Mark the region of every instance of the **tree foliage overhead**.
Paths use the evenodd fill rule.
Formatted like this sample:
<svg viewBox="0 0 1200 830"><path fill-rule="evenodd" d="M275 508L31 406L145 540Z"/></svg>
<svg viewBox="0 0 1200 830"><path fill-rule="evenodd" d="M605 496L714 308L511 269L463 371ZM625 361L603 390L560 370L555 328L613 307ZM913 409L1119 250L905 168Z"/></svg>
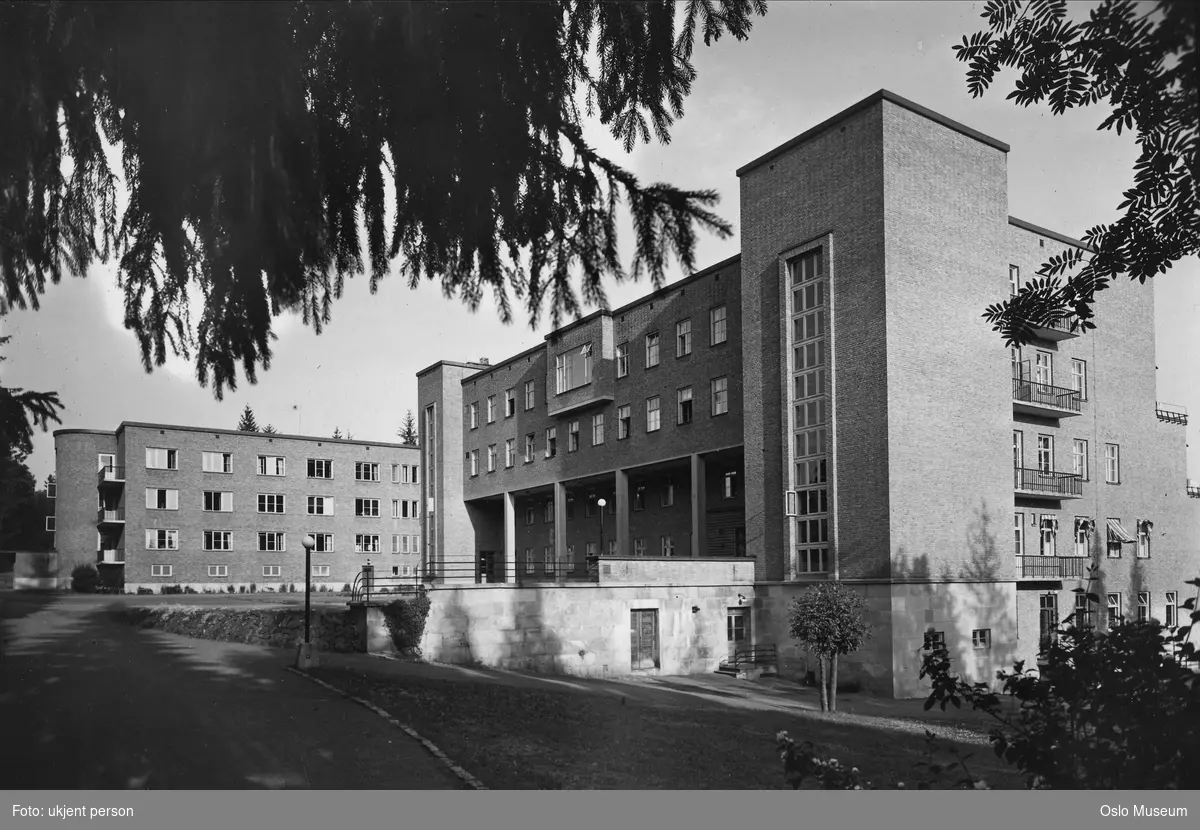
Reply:
<svg viewBox="0 0 1200 830"><path fill-rule="evenodd" d="M33 453L32 440L34 427L40 427L43 432L47 431L51 421L61 424L60 413L64 407L56 392L37 392L16 388L0 386L0 452L13 452L23 456ZM0 340L0 348L10 340L10 336L2 336ZM7 359L0 354L0 363Z"/></svg>
<svg viewBox="0 0 1200 830"><path fill-rule="evenodd" d="M272 316L295 309L319 332L347 278L369 269L372 292L394 261L411 286L428 277L475 309L490 290L506 323L513 318L512 296L524 303L534 325L545 300L555 323L581 308L570 279L581 274L584 301L603 302L602 277L663 279L669 256L692 269L697 227L728 236L731 226L710 212L715 192L644 183L584 142L581 119L594 114L628 149L652 137L665 143L696 75L690 61L696 39L747 38L754 16L766 13L764 0L648 0L620 3L574 0L568 2L262 3L1 2L0 11L0 109L5 115L5 139L0 156L0 276L8 304L35 307L47 284L115 254L125 298L125 326L137 335L145 368L164 364L168 347L196 360L198 380L220 396L236 386L238 363L252 383L258 366L269 367ZM616 224L619 202L631 210L635 243L631 268L618 261ZM122 181L105 158L106 141L120 150ZM188 289L201 293L203 308L189 309ZM118 189L128 191L127 209L118 211Z"/></svg>
<svg viewBox="0 0 1200 830"><path fill-rule="evenodd" d="M1074 315L1081 330L1092 329L1094 296L1123 274L1143 283L1181 260L1200 255L1200 198L1196 192L1200 173L1200 60L1195 47L1199 5L1189 0L1165 0L1154 5L1123 0L1103 0L1084 21L1068 20L1066 0L989 0L982 16L988 20L989 30L975 33L954 48L959 60L969 63L968 88L975 98L984 94L1003 67L1016 68L1021 74L1008 98L1023 106L1047 102L1054 114L1105 102L1112 108L1098 129L1133 130L1141 153L1135 165L1133 186L1124 193L1117 220L1091 228L1081 237L1090 250L1069 249L1043 264L1039 275L1008 301L989 307L984 315L1012 346L1030 342L1034 325L1060 322Z"/></svg>

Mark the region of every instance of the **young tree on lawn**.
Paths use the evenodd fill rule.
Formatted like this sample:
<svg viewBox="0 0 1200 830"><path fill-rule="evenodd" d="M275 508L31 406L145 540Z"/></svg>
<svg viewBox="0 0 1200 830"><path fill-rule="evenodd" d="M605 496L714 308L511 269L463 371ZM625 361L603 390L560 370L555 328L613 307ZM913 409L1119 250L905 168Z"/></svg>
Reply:
<svg viewBox="0 0 1200 830"><path fill-rule="evenodd" d="M534 323L546 303L555 326L581 309L573 280L582 279L582 300L596 306L605 301L604 281L648 277L657 289L671 257L692 271L698 229L728 237L732 226L711 212L716 192L645 183L585 142L583 120L594 115L629 150L641 142L667 142L696 76L691 60L696 42L748 37L754 17L765 14L765 0L601 2L597 0L449 3L138 3L136 2L0 3L0 109L5 118L0 173L0 279L7 304L36 308L46 285L113 255L126 302L125 326L136 334L145 370L164 364L169 350L195 360L198 380L219 398L236 384L239 364L249 383L271 362L272 319L295 310L320 333L347 278L369 270L372 293L396 261L410 287L428 278L475 310L490 291L503 321L512 321L514 297ZM630 268L618 261L618 206L630 212L635 242ZM118 147L126 181L120 182L105 156L108 145ZM202 295L202 308L189 310L189 289ZM119 214L118 186L127 188L127 207Z"/></svg>
<svg viewBox="0 0 1200 830"><path fill-rule="evenodd" d="M265 434L277 434L278 430L271 424L268 424L262 428L261 432Z"/></svg>
<svg viewBox="0 0 1200 830"><path fill-rule="evenodd" d="M1022 73L1008 97L1023 106L1047 101L1054 114L1107 101L1112 110L1098 128L1136 131L1140 154L1134 168L1134 182L1117 209L1122 214L1114 222L1089 229L1082 237L1090 253L1073 248L1051 258L1014 297L989 307L984 315L1012 346L1031 342L1033 325L1061 322L1074 313L1082 330L1094 328L1092 307L1095 295L1123 274L1144 283L1176 262L1200 254L1200 61L1195 44L1200 5L1190 0L1165 0L1150 8L1130 0L1102 0L1083 21L1068 20L1066 0L989 0L982 16L988 20L989 30L975 33L954 48L960 61L968 62L967 84L972 96L981 97L1003 67L1014 67ZM1082 264L1072 276L1061 279Z"/></svg>
<svg viewBox="0 0 1200 830"><path fill-rule="evenodd" d="M253 412L249 404L246 404L236 430L250 432L260 432Z"/></svg>
<svg viewBox="0 0 1200 830"><path fill-rule="evenodd" d="M818 657L822 712L836 710L837 673L837 656L859 650L870 635L870 631L863 619L864 602L862 596L837 582L824 582L810 587L791 603L789 609L789 630L791 637L800 640L809 652Z"/></svg>
<svg viewBox="0 0 1200 830"><path fill-rule="evenodd" d="M403 444L417 445L418 441L417 427L413 413L410 409L406 414L402 425L397 434Z"/></svg>

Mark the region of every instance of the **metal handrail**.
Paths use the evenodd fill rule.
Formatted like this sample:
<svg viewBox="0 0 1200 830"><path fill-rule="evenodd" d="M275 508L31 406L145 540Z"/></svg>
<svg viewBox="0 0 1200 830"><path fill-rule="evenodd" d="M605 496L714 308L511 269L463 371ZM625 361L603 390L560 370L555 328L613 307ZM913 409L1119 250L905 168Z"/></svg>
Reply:
<svg viewBox="0 0 1200 830"><path fill-rule="evenodd" d="M1026 376L1013 376L1012 381L1012 393L1014 400L1046 406L1050 406L1075 412L1081 412L1082 395L1078 390L1041 383L1030 379Z"/></svg>
<svg viewBox="0 0 1200 830"><path fill-rule="evenodd" d="M1188 413L1186 407L1178 405L1160 402L1156 402L1155 410L1157 418L1161 421L1183 425L1188 425Z"/></svg>
<svg viewBox="0 0 1200 830"><path fill-rule="evenodd" d="M1041 493L1082 496L1082 476L1077 474L1026 468L1014 467L1014 486L1016 490L1031 491Z"/></svg>
<svg viewBox="0 0 1200 830"><path fill-rule="evenodd" d="M754 646L746 649L735 650L733 657L723 658L720 665L724 667L739 667L743 665L763 665L777 662L777 648L775 644Z"/></svg>
<svg viewBox="0 0 1200 830"><path fill-rule="evenodd" d="M351 603L371 602L371 597L403 595L425 596L426 590L424 585L414 581L414 577L375 573L364 569L357 574L351 588Z"/></svg>
<svg viewBox="0 0 1200 830"><path fill-rule="evenodd" d="M125 467L117 465L106 465L99 468L98 475L98 483L108 482L120 482L125 480Z"/></svg>

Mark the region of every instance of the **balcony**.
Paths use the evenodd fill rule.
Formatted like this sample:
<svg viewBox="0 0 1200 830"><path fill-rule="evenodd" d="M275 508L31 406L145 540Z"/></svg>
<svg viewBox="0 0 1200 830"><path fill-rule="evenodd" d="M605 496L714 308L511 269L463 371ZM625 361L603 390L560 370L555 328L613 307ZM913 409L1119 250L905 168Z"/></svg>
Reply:
<svg viewBox="0 0 1200 830"><path fill-rule="evenodd" d="M113 484L120 485L124 484L125 478L125 468L122 466L108 465L99 469L98 474L98 486L103 486L107 484Z"/></svg>
<svg viewBox="0 0 1200 830"><path fill-rule="evenodd" d="M1023 468L1014 468L1014 486L1016 494L1029 497L1058 500L1082 498L1082 477L1074 474Z"/></svg>
<svg viewBox="0 0 1200 830"><path fill-rule="evenodd" d="M124 559L125 549L116 548L114 549L99 549L97 556L97 564L124 564Z"/></svg>
<svg viewBox="0 0 1200 830"><path fill-rule="evenodd" d="M100 508L97 512L97 524L124 524L125 520L125 513L124 509L117 508L117 509Z"/></svg>
<svg viewBox="0 0 1200 830"><path fill-rule="evenodd" d="M1012 393L1015 412L1039 416L1057 418L1081 415L1082 397L1080 391L1037 382L1025 377L1012 377Z"/></svg>
<svg viewBox="0 0 1200 830"><path fill-rule="evenodd" d="M1156 402L1155 412L1158 419L1163 422L1184 425L1188 425L1188 416L1186 407L1160 402Z"/></svg>
<svg viewBox="0 0 1200 830"><path fill-rule="evenodd" d="M1187 495L1192 498L1200 498L1200 485L1194 484L1189 482L1186 486Z"/></svg>
<svg viewBox="0 0 1200 830"><path fill-rule="evenodd" d="M1054 580L1086 577L1087 567L1090 560L1086 557L1069 557L1032 555L1018 557L1020 578L1034 580Z"/></svg>
<svg viewBox="0 0 1200 830"><path fill-rule="evenodd" d="M1078 337L1080 333L1079 329L1072 330L1072 326L1077 318L1073 315L1069 315L1060 319L1041 323L1031 323L1030 327L1034 335L1041 340L1055 342Z"/></svg>

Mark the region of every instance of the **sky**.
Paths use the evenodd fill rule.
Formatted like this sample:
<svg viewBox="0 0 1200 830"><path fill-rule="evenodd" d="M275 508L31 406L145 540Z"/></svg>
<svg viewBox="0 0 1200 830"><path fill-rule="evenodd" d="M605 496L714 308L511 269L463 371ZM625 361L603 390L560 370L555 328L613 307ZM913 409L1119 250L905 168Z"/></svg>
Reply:
<svg viewBox="0 0 1200 830"><path fill-rule="evenodd" d="M687 189L714 189L722 196L716 212L735 226L731 239L701 234L695 264L700 269L740 252L737 168L883 87L1008 144L1009 214L1077 238L1093 225L1114 220L1122 192L1131 185L1136 146L1131 136L1095 129L1108 113L1103 105L1054 117L1046 106L1023 109L1005 99L1015 79L1011 70L982 98L972 100L951 46L984 27L982 2L775 2L743 43L726 36L709 48L698 42L694 62L698 75L669 145L647 144L627 155L598 122L585 125L585 134L597 149L635 173L643 183L665 181ZM415 373L439 360L500 360L539 343L548 330L545 314L535 330L523 316L504 326L487 298L474 314L430 281L413 290L394 272L372 297L366 275L351 280L320 337L293 315L276 318L273 362L253 386L243 380L220 401L195 379L194 365L178 359L145 374L134 335L123 328L123 303L111 264L94 266L87 276L48 287L39 311L17 310L0 319L0 333L11 335L2 369L5 386L57 391L65 405L62 427L113 430L124 420L234 429L246 404L251 405L260 426L270 423L281 432L329 436L337 427L359 439L393 442L407 410L417 410ZM1188 477L1200 479L1200 373L1192 366L1200 332L1200 262L1189 261L1154 279L1158 400L1187 407L1194 417L1187 429ZM28 464L40 484L54 468L53 435L37 432ZM607 287L610 307L620 307L653 289L645 282ZM1072 15L1081 19L1092 3L1071 3ZM676 264L668 273L669 282L686 276ZM626 224L621 235L627 252L632 229Z"/></svg>

